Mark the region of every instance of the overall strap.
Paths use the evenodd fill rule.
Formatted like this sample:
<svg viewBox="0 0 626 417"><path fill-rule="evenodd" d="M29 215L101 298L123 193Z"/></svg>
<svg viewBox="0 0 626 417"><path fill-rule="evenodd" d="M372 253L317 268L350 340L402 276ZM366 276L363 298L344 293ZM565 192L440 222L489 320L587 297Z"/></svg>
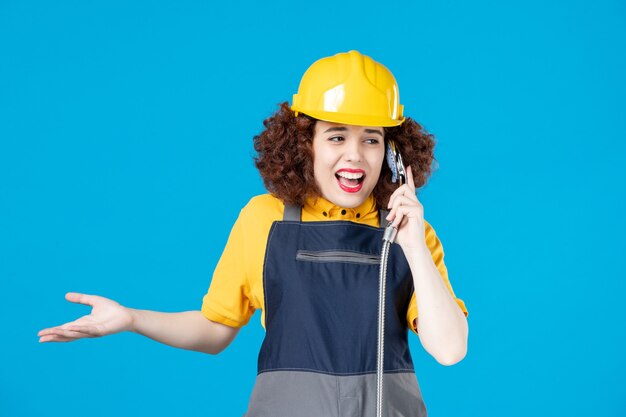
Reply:
<svg viewBox="0 0 626 417"><path fill-rule="evenodd" d="M299 206L285 204L284 210L283 221L301 221L301 209L303 209Z"/></svg>
<svg viewBox="0 0 626 417"><path fill-rule="evenodd" d="M385 228L388 224L386 217L388 216L389 212L389 210L386 210L383 209L379 210L379 218L380 226L381 228Z"/></svg>

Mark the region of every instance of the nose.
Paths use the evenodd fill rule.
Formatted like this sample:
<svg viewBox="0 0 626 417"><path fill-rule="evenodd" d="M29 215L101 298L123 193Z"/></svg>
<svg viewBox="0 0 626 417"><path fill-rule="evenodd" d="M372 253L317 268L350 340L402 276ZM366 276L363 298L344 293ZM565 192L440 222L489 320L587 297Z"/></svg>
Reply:
<svg viewBox="0 0 626 417"><path fill-rule="evenodd" d="M356 140L348 140L344 149L344 160L352 162L361 162L363 157L362 152L360 141Z"/></svg>

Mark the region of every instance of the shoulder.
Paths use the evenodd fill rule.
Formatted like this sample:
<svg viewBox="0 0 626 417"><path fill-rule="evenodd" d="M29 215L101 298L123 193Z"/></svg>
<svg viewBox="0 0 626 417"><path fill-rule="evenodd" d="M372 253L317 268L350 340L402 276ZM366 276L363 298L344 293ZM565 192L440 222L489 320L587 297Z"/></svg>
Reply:
<svg viewBox="0 0 626 417"><path fill-rule="evenodd" d="M282 220L284 209L284 205L281 200L269 194L254 196L243 208L240 213L236 223L236 227L239 231L246 252L249 259L253 260L251 265L263 264L263 260L267 239L273 223ZM254 270L254 266L249 269Z"/></svg>
<svg viewBox="0 0 626 417"><path fill-rule="evenodd" d="M246 205L242 208L240 215L240 219L246 222L250 221L254 223L261 223L270 222L281 220L284 212L284 203L276 197L269 194L263 194L252 197Z"/></svg>

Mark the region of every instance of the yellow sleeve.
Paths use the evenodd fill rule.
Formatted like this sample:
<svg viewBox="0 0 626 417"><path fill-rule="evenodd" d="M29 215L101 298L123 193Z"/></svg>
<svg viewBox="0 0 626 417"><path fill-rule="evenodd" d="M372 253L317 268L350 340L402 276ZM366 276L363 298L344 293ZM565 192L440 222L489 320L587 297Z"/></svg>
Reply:
<svg viewBox="0 0 626 417"><path fill-rule="evenodd" d="M455 296L454 292L448 278L448 273L444 261L444 252L440 241L431 225L425 221L425 239L433 260L446 286L466 317L468 316L468 312L463 301ZM415 321L418 316L418 311L415 293L413 293L407 312L407 322L411 330L417 333L417 329L415 325Z"/></svg>
<svg viewBox="0 0 626 417"><path fill-rule="evenodd" d="M227 243L214 272L210 287L203 299L201 311L204 316L210 320L232 327L241 327L248 323L255 310L253 305L246 262L247 254L244 227L245 207L240 214L232 229Z"/></svg>

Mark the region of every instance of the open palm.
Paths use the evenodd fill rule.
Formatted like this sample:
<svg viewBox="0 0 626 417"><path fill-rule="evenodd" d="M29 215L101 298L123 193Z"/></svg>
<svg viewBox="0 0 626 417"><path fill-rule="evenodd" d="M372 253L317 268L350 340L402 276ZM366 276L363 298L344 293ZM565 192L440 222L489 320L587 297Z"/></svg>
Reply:
<svg viewBox="0 0 626 417"><path fill-rule="evenodd" d="M88 305L92 307L91 313L71 322L39 331L40 342L68 342L83 338L96 337L104 336L128 330L132 328L132 316L126 308L113 300L98 296L76 293L68 293L65 298L70 302Z"/></svg>

